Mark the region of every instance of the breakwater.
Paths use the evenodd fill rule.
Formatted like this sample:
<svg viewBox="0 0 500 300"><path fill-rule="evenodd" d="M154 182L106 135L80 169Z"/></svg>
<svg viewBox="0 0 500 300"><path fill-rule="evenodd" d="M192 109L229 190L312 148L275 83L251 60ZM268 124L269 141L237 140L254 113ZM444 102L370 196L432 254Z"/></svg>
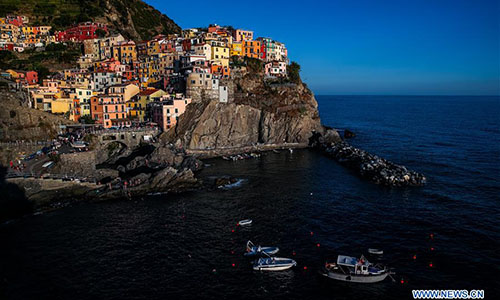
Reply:
<svg viewBox="0 0 500 300"><path fill-rule="evenodd" d="M331 157L344 166L357 172L360 176L380 185L391 186L423 186L426 182L426 177L422 174L408 169L404 166L398 165L385 159L358 148L352 146L344 141L340 140L338 133L331 129L328 129L324 137L317 133L310 139L310 145L324 152L327 156Z"/></svg>

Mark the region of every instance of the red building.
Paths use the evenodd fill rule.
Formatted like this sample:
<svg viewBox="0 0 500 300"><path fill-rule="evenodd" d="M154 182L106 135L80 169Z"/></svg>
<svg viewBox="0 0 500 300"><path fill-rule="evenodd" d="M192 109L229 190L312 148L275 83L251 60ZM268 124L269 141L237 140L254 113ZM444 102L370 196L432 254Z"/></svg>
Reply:
<svg viewBox="0 0 500 300"><path fill-rule="evenodd" d="M58 32L57 39L60 41L83 41L89 39L93 39L98 38L96 31L100 29L108 33L108 29L105 24L89 22L84 22L86 23L81 23L74 27L68 29L62 32Z"/></svg>
<svg viewBox="0 0 500 300"><path fill-rule="evenodd" d="M27 71L26 74L25 78L27 83L30 84L34 84L38 83L38 73L35 71Z"/></svg>
<svg viewBox="0 0 500 300"><path fill-rule="evenodd" d="M4 50L13 51L14 47L14 44L12 43L7 43L0 45L0 50Z"/></svg>
<svg viewBox="0 0 500 300"><path fill-rule="evenodd" d="M191 49L191 40L189 39L184 39L182 42L182 47L183 51L190 51Z"/></svg>

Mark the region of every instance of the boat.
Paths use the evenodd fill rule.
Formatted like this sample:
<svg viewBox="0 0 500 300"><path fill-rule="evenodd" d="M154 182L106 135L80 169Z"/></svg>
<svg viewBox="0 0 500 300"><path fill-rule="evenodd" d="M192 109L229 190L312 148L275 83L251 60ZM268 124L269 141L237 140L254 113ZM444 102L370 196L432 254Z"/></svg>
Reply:
<svg viewBox="0 0 500 300"><path fill-rule="evenodd" d="M336 263L331 263L327 262L323 268L321 275L335 280L359 283L374 283L382 281L392 274L388 268L381 264L371 264L363 255L358 259L354 257L342 255L338 255Z"/></svg>
<svg viewBox="0 0 500 300"><path fill-rule="evenodd" d="M379 255L383 255L383 250L373 248L369 248L368 251L370 254Z"/></svg>
<svg viewBox="0 0 500 300"><path fill-rule="evenodd" d="M286 270L291 268L297 264L295 260L289 258L273 257L265 257L260 258L254 262L253 269L257 271L279 271Z"/></svg>
<svg viewBox="0 0 500 300"><path fill-rule="evenodd" d="M250 241L248 241L247 244L245 256L255 256L266 255L268 256L276 254L279 250L279 248L277 247L266 247L256 246Z"/></svg>
<svg viewBox="0 0 500 300"><path fill-rule="evenodd" d="M251 225L253 221L250 219L244 219L246 220L242 220L238 222L238 225L242 226Z"/></svg>

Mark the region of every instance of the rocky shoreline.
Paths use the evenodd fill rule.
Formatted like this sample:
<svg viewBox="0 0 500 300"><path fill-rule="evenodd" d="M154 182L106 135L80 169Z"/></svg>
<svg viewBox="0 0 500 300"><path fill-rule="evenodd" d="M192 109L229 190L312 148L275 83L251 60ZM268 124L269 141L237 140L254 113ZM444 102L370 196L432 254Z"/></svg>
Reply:
<svg viewBox="0 0 500 300"><path fill-rule="evenodd" d="M329 129L323 138L319 133L314 136L311 141L312 146L320 150L328 156L333 158L340 164L357 172L363 178L367 179L376 184L387 186L423 186L426 182L426 177L422 174L408 169L404 166L399 165L350 145L344 141L339 141L331 142L327 137L331 134Z"/></svg>

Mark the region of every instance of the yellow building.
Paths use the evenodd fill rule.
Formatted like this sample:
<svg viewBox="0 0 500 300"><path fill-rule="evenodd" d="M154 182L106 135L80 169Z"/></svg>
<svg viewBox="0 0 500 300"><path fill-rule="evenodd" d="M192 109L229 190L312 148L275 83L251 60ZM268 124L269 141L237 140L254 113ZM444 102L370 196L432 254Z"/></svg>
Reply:
<svg viewBox="0 0 500 300"><path fill-rule="evenodd" d="M70 98L56 98L58 99L53 99L51 103L51 112L54 114L64 114L68 112L72 109L73 105L73 100Z"/></svg>
<svg viewBox="0 0 500 300"><path fill-rule="evenodd" d="M137 53L136 46L135 42L131 41L127 41L129 42L123 42L116 45L112 47L113 56L115 60L119 61L123 64L131 64L132 62L137 60Z"/></svg>
<svg viewBox="0 0 500 300"><path fill-rule="evenodd" d="M243 47L242 42L234 42L231 44L230 51L230 56L243 56Z"/></svg>
<svg viewBox="0 0 500 300"><path fill-rule="evenodd" d="M227 67L229 66L229 62L230 50L224 43L220 42L216 42L214 41L211 48L212 50L211 60L214 61L219 62L222 66Z"/></svg>
<svg viewBox="0 0 500 300"><path fill-rule="evenodd" d="M90 100L90 99L93 95L92 90L88 89L80 88L75 88L75 97L79 100L80 106L80 112L81 116L90 115L91 115Z"/></svg>
<svg viewBox="0 0 500 300"><path fill-rule="evenodd" d="M107 88L107 94L112 95L121 95L123 100L123 101L127 102L141 91L137 85L129 83L125 83L123 84L119 84L111 86Z"/></svg>
<svg viewBox="0 0 500 300"><path fill-rule="evenodd" d="M126 103L127 107L128 114L131 119L134 119L140 122L144 122L146 109L148 104L155 101L160 101L161 96L168 94L164 90L149 88L143 91L142 91L134 97L130 101Z"/></svg>
<svg viewBox="0 0 500 300"><path fill-rule="evenodd" d="M158 40L152 40L147 42L147 54L148 56L155 55L159 54L161 52L160 49L160 45Z"/></svg>

